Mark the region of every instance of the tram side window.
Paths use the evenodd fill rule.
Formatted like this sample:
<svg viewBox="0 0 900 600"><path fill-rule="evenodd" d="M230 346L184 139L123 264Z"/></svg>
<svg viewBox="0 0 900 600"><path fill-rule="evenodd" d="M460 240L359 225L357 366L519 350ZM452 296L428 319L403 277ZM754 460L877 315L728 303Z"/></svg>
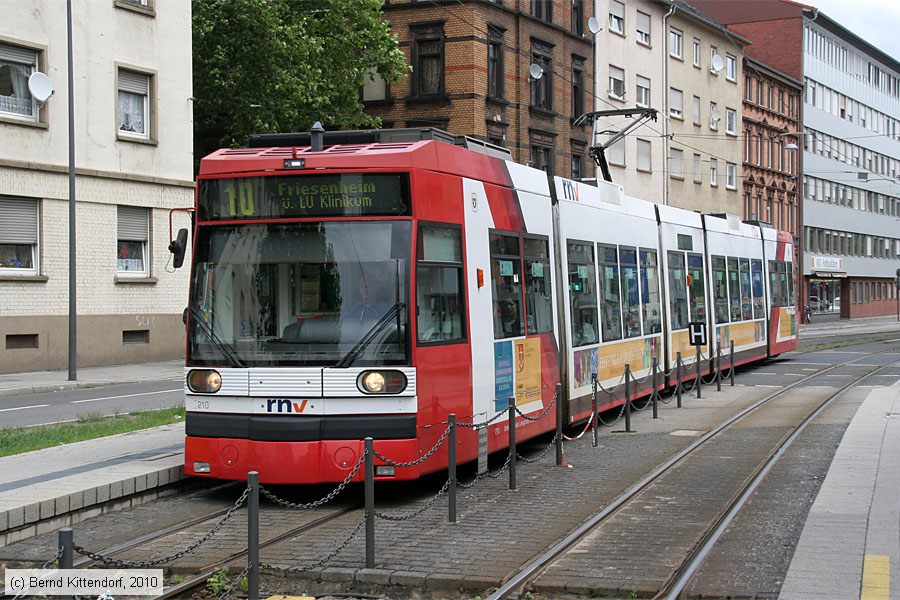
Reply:
<svg viewBox="0 0 900 600"><path fill-rule="evenodd" d="M730 256L727 260L727 264L729 284L730 311L732 323L741 321L741 295L738 263L738 259Z"/></svg>
<svg viewBox="0 0 900 600"><path fill-rule="evenodd" d="M753 319L760 319L765 318L763 281L762 268L762 261L757 259L752 259L751 264L753 303Z"/></svg>
<svg viewBox="0 0 900 600"><path fill-rule="evenodd" d="M793 267L793 263L787 263L786 261L785 265L787 285L786 294L783 298L784 306L789 307L794 305L794 298Z"/></svg>
<svg viewBox="0 0 900 600"><path fill-rule="evenodd" d="M570 241L567 244L570 307L572 326L572 347L578 347L599 342L597 324L597 314L596 279L594 261L593 243L588 242Z"/></svg>
<svg viewBox="0 0 900 600"><path fill-rule="evenodd" d="M553 322L551 272L549 257L549 245L547 239L524 238L525 258L525 287L526 327L529 334L553 331Z"/></svg>
<svg viewBox="0 0 900 600"><path fill-rule="evenodd" d="M491 258L491 281L494 315L494 338L500 339L524 335L522 308L521 257L520 252L519 237L515 235L492 233L489 238Z"/></svg>
<svg viewBox="0 0 900 600"><path fill-rule="evenodd" d="M716 323L728 323L728 275L725 270L725 256L712 256L713 286L713 301L716 314Z"/></svg>
<svg viewBox="0 0 900 600"><path fill-rule="evenodd" d="M782 304L781 283L779 271L779 264L775 261L769 261L769 276L770 298L770 307L780 307Z"/></svg>
<svg viewBox="0 0 900 600"><path fill-rule="evenodd" d="M707 314L706 308L705 281L702 254L688 254L688 273L690 286L691 300L691 319L694 321L700 321L705 322Z"/></svg>
<svg viewBox="0 0 900 600"><path fill-rule="evenodd" d="M739 258L740 266L741 294L741 308L742 320L752 320L752 293L751 286L750 263L749 259Z"/></svg>
<svg viewBox="0 0 900 600"><path fill-rule="evenodd" d="M688 328L687 276L685 269L685 260L683 252L668 251L668 260L669 287L671 292L670 307L673 331Z"/></svg>
<svg viewBox="0 0 900 600"><path fill-rule="evenodd" d="M465 340L462 274L461 229L457 228L421 225L418 241L416 283L417 338L420 343L455 343Z"/></svg>
<svg viewBox="0 0 900 600"><path fill-rule="evenodd" d="M624 326L624 338L641 337L641 308L639 282L639 277L636 247L624 247L619 248L620 266L620 276L622 291Z"/></svg>
<svg viewBox="0 0 900 600"><path fill-rule="evenodd" d="M644 327L644 334L648 335L661 332L661 320L657 254L654 250L641 250L640 251L641 278L642 312Z"/></svg>
<svg viewBox="0 0 900 600"><path fill-rule="evenodd" d="M598 245L598 255L600 266L600 308L602 339L604 341L618 340L622 338L622 328L621 323L622 315L620 295L620 286L617 251L614 246Z"/></svg>

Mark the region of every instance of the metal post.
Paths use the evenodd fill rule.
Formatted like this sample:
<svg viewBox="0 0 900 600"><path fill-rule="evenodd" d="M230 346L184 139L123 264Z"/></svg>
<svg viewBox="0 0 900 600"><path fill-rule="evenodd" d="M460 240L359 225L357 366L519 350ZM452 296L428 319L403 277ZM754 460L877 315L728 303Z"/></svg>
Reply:
<svg viewBox="0 0 900 600"><path fill-rule="evenodd" d="M448 415L449 429L448 465L449 475L449 487L448 491L449 505L449 523L456 523L457 519L457 512L456 507L457 497L457 456L456 452L457 442L456 438L457 432L457 421L455 412Z"/></svg>
<svg viewBox="0 0 900 600"><path fill-rule="evenodd" d="M63 550L59 563L59 569L72 569L74 558L74 532L72 528L68 527L63 527L58 532L58 544ZM70 598L74 600L74 596L66 596L66 598Z"/></svg>
<svg viewBox="0 0 900 600"><path fill-rule="evenodd" d="M731 365L730 374L730 385L733 387L735 384L735 371L734 348L734 342L732 339L730 342L730 367Z"/></svg>
<svg viewBox="0 0 900 600"><path fill-rule="evenodd" d="M677 407L682 409L682 360L681 351L677 352L676 365L676 389Z"/></svg>
<svg viewBox="0 0 900 600"><path fill-rule="evenodd" d="M651 394L652 408L652 419L658 419L658 405L657 398L658 382L657 378L658 372L658 360L654 356L652 366L652 390Z"/></svg>
<svg viewBox="0 0 900 600"><path fill-rule="evenodd" d="M701 392L702 382L700 366L701 357L700 346L697 346L696 354L695 369L696 373L695 382L696 392L696 396L698 399L701 398Z"/></svg>
<svg viewBox="0 0 900 600"><path fill-rule="evenodd" d="M716 362L716 375L717 391L721 392L721 348L720 343L721 342L717 341L716 348L716 355L717 353Z"/></svg>
<svg viewBox="0 0 900 600"><path fill-rule="evenodd" d="M625 432L631 432L631 392L630 388L631 384L631 377L630 364L626 364L625 369L625 379L624 383L625 387L625 396L624 400L625 404L624 408L625 416Z"/></svg>
<svg viewBox="0 0 900 600"><path fill-rule="evenodd" d="M250 471L248 475L248 484L250 488L248 499L248 553L247 557L248 563L248 599L253 600L259 600L259 476L257 471Z"/></svg>
<svg viewBox="0 0 900 600"><path fill-rule="evenodd" d="M556 466L562 466L563 462L563 448L562 425L563 416L562 403L562 383L556 383L556 417L557 421L556 426Z"/></svg>
<svg viewBox="0 0 900 600"><path fill-rule="evenodd" d="M592 390L591 399L593 426L593 430L592 447L598 447L599 440L598 439L599 432L598 421L598 406L597 399L598 377L596 373L592 373Z"/></svg>
<svg viewBox="0 0 900 600"><path fill-rule="evenodd" d="M69 279L68 338L68 381L77 381L77 337L76 238L76 205L75 182L75 124L74 101L72 0L67 0L67 20L68 88L68 143L69 214L68 221L69 245L68 252L69 264L68 275Z"/></svg>
<svg viewBox="0 0 900 600"><path fill-rule="evenodd" d="M365 527L366 549L366 568L374 568L375 564L375 520L374 497L374 449L373 438L367 436L364 440L365 453L365 474L364 491L366 522Z"/></svg>
<svg viewBox="0 0 900 600"><path fill-rule="evenodd" d="M508 400L509 420L509 490L516 490L516 441L515 422L516 418L515 411L515 397L511 396Z"/></svg>

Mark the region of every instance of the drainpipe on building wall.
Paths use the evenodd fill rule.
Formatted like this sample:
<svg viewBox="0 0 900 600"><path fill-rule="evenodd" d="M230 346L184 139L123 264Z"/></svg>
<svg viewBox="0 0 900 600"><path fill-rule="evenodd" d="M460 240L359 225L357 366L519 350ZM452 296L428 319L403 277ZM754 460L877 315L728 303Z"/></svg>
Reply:
<svg viewBox="0 0 900 600"><path fill-rule="evenodd" d="M676 11L676 6L673 2L668 13L663 18L663 88L664 100L663 104L664 108L663 112L664 141L665 139L663 163L664 167L663 175L664 179L664 205L669 205L669 179L668 156L670 148L669 128L668 75L668 28L667 24L668 20Z"/></svg>
<svg viewBox="0 0 900 600"><path fill-rule="evenodd" d="M805 262L806 253L804 249L804 205L805 199L803 193L804 151L807 132L805 125L804 93L802 87L798 103L798 117L799 125L797 129L799 133L797 154L798 154L796 183L797 191L798 221L798 235L801 243L797 245L798 261L798 267L796 271L796 286L800 292L797 296L798 305L796 309L800 315L809 301L809 290L810 280L804 276ZM805 72L806 37L805 33L806 19L806 11L801 11L801 82ZM815 21L818 16L818 9L814 8L812 17L809 22Z"/></svg>

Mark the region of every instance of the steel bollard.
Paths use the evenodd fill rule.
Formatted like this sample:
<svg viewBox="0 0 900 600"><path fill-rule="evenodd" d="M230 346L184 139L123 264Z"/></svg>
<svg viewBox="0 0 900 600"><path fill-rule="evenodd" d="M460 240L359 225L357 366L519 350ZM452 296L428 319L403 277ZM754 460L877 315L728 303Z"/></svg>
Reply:
<svg viewBox="0 0 900 600"><path fill-rule="evenodd" d="M366 568L374 568L375 564L375 519L374 496L374 449L373 438L367 436L364 441L365 453L365 470L364 475L365 479L364 488L366 522L365 524Z"/></svg>
<svg viewBox="0 0 900 600"><path fill-rule="evenodd" d="M733 387L735 384L735 374L734 351L734 342L732 339L730 342L730 363L731 367L730 372L730 385Z"/></svg>
<svg viewBox="0 0 900 600"><path fill-rule="evenodd" d="M556 426L556 466L562 466L563 462L563 446L562 423L563 418L562 401L562 383L556 383L556 417L557 421Z"/></svg>
<svg viewBox="0 0 900 600"><path fill-rule="evenodd" d="M70 527L63 527L58 532L58 544L63 550L59 562L59 569L72 569L74 560L74 530ZM74 599L74 596L65 596L65 598Z"/></svg>
<svg viewBox="0 0 900 600"><path fill-rule="evenodd" d="M598 441L599 430L597 421L598 413L597 393L598 383L598 378L597 373L592 373L592 392L591 397L592 409L593 429L592 447L598 447Z"/></svg>
<svg viewBox="0 0 900 600"><path fill-rule="evenodd" d="M676 365L676 386L677 408L682 408L682 360L681 351L677 352Z"/></svg>
<svg viewBox="0 0 900 600"><path fill-rule="evenodd" d="M625 431L631 433L631 396L630 383L631 377L630 364L626 364L625 371L625 379L624 383L625 387L625 398L624 400L625 404L624 408L625 416Z"/></svg>
<svg viewBox="0 0 900 600"><path fill-rule="evenodd" d="M509 403L509 490L516 490L516 456L515 407L515 397L511 396L508 401Z"/></svg>
<svg viewBox="0 0 900 600"><path fill-rule="evenodd" d="M652 391L651 395L652 407L652 419L658 419L658 390L658 381L657 377L658 373L658 360L654 356L652 366Z"/></svg>
<svg viewBox="0 0 900 600"><path fill-rule="evenodd" d="M698 344L697 348L695 365L696 369L695 387L696 385L696 396L698 399L701 398L701 394L702 382L700 365L701 357L700 347Z"/></svg>
<svg viewBox="0 0 900 600"><path fill-rule="evenodd" d="M449 433L448 440L449 445L448 452L449 490L448 488L449 512L448 518L450 523L456 523L457 519L457 438L457 419L455 413L449 413L448 418Z"/></svg>
<svg viewBox="0 0 900 600"><path fill-rule="evenodd" d="M721 393L721 349L720 342L717 341L716 350L717 355L716 362L716 375L717 391Z"/></svg>
<svg viewBox="0 0 900 600"><path fill-rule="evenodd" d="M247 479L250 490L248 497L248 552L247 556L248 566L248 589L247 593L250 600L259 600L259 475L257 471L252 471L247 474Z"/></svg>

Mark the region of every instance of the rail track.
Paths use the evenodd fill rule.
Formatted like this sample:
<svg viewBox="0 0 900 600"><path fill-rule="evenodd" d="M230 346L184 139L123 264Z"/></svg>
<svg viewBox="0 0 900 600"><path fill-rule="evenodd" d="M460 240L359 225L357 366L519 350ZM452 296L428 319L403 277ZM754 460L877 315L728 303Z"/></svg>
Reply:
<svg viewBox="0 0 900 600"><path fill-rule="evenodd" d="M615 515L638 500L642 492L686 463L690 457L734 427L738 422L802 385L837 369L859 363L890 350L882 350L824 368L792 383L760 399L701 436L693 443L657 467L587 519L580 525L509 577L488 599L516 598L529 589L554 564L564 558L572 547L600 528ZM871 369L835 391L822 401L785 435L758 465L720 512L653 597L661 599L673 600L678 597L730 523L786 450L812 421L850 389L860 384L880 371L898 365L900 359ZM893 346L894 352L900 346Z"/></svg>

